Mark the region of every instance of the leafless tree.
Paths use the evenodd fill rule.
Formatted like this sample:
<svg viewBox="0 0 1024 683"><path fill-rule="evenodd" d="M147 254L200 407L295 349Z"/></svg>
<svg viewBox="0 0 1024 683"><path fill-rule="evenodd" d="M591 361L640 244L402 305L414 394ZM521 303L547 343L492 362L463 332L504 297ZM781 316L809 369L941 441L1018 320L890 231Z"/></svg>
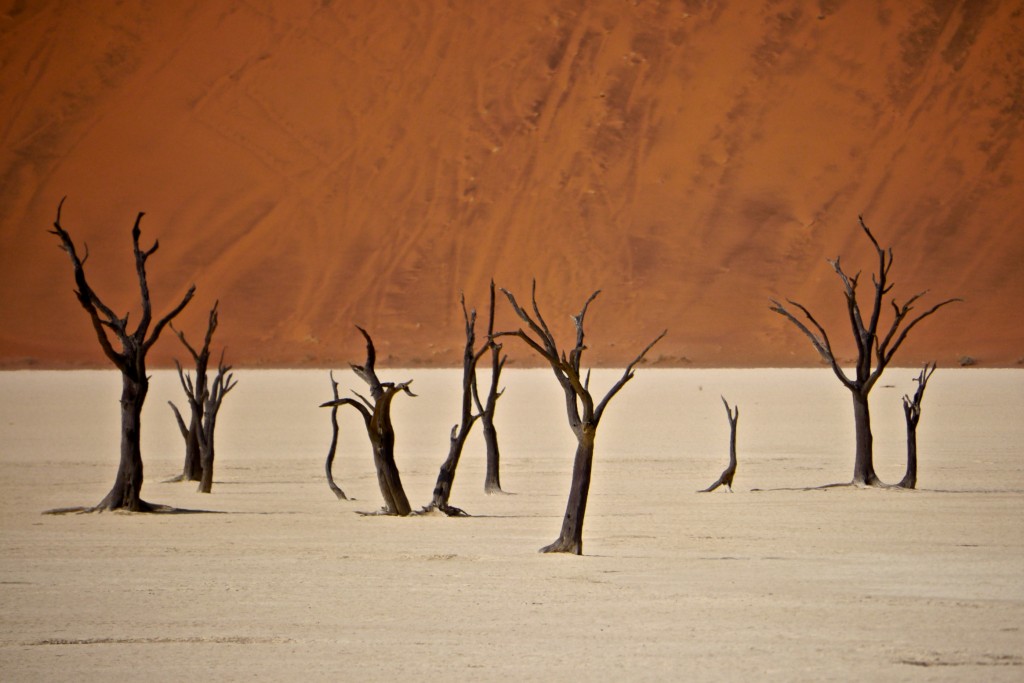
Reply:
<svg viewBox="0 0 1024 683"><path fill-rule="evenodd" d="M183 310L193 297L195 289L192 285L178 304L168 313L154 323L146 267L147 260L158 250L159 242L145 250L139 247L140 225L144 213L139 212L132 230L133 252L141 302L141 315L134 332L128 329L128 313L121 317L99 298L87 281L84 266L88 258L88 248L80 258L70 234L61 226L62 199L58 206L52 234L56 235L72 263L78 300L89 316L104 354L122 374L121 415L121 444L119 464L114 484L108 494L91 511L113 510L150 511L161 508L141 499L140 494L143 481L143 464L140 442L142 408L149 388L149 379L146 368L146 356L166 326ZM114 342L120 345L120 350L115 349Z"/></svg>
<svg viewBox="0 0 1024 683"><path fill-rule="evenodd" d="M466 514L462 509L450 505L449 501L457 467L466 441L475 423L480 417L480 413L473 413L474 396L476 392L476 367L479 360L489 347L487 342L480 349L476 349L475 332L476 310L467 311L464 295L460 299L464 322L466 342L464 346L463 359L462 392L460 422L452 427L449 440L449 452L439 471L431 502L423 511L437 510L449 516L462 516ZM480 405L477 397L476 404Z"/></svg>
<svg viewBox="0 0 1024 683"><path fill-rule="evenodd" d="M737 468L737 452L736 448L737 438L737 429L739 413L738 406L731 408L725 398L721 397L725 406L730 426L730 453L728 466L723 471L718 480L705 489L698 492L709 492L713 491L720 486L725 486L727 491L731 491L732 484Z"/></svg>
<svg viewBox="0 0 1024 683"><path fill-rule="evenodd" d="M928 381L935 370L937 364L933 363L925 365L915 380L918 384L913 398L903 395L903 405L907 427L907 462L905 475L897 486L903 488L912 489L916 488L917 466L917 443L916 432L921 413L921 405L925 389Z"/></svg>
<svg viewBox="0 0 1024 683"><path fill-rule="evenodd" d="M374 369L376 356L371 336L362 328L357 327L367 342L367 360L364 366L349 364L355 373L370 386L371 400L356 393L359 401L349 398L341 398L323 403L320 407L352 406L362 415L372 447L379 486L385 503L381 514L406 516L412 511L403 487L394 457L395 436L390 414L391 403L396 394L400 393L415 396L409 388L411 381L397 384L391 382L381 383Z"/></svg>
<svg viewBox="0 0 1024 683"><path fill-rule="evenodd" d="M198 443L201 476L198 491L202 493L210 493L212 489L215 454L215 431L217 417L225 395L235 387L237 383L233 378L231 367L224 364L223 353L218 366L218 372L208 389L200 392L197 384L193 383L191 376L182 369L180 363L176 363L179 379L188 398L193 415L200 413L202 417L196 429L196 439ZM180 428L184 423L175 407L175 412Z"/></svg>
<svg viewBox="0 0 1024 683"><path fill-rule="evenodd" d="M431 502L423 511L438 510L450 516L465 515L464 511L449 504L456 469L466 441L477 419L483 423L487 457L487 475L485 479L485 489L487 493L501 492L498 470L499 453L494 418L497 400L502 393L497 389L504 360L500 355L500 346L492 339L494 319L494 284L492 280L490 287L490 312L487 339L476 349L476 310L467 311L464 297L460 297L466 339L463 356L462 395L460 421L451 430L448 456L440 468ZM484 404L480 398L476 371L480 360L490 349L492 356L492 370L487 400ZM472 412L475 404L477 412Z"/></svg>
<svg viewBox="0 0 1024 683"><path fill-rule="evenodd" d="M920 292L912 296L902 305L891 299L892 317L887 329L880 327L885 298L893 286L889 281L889 274L893 261L892 249L882 249L861 216L859 225L874 247L878 258L878 272L872 276L874 290L866 316L862 312L857 296L859 273L850 278L842 269L839 258L829 261L842 283L857 354L854 377L850 377L840 366L825 329L803 305L790 299L786 301L803 315L803 321L788 310L782 303L773 299L771 309L787 319L809 338L813 347L830 366L836 376L851 393L853 401L856 441L855 460L852 486L882 486L873 467L873 444L868 397L871 390L906 339L911 330L920 322L943 307L961 299L953 298L942 301L915 316L910 315L915 305L926 292Z"/></svg>
<svg viewBox="0 0 1024 683"><path fill-rule="evenodd" d="M205 398L194 400L189 394L190 419L187 425L178 409L172 401L168 401L185 442L185 459L182 473L169 481L201 481L203 473L200 446L200 435L203 430L203 421L205 406ZM183 331L178 330L171 324L172 330L193 358L195 375L193 391L198 397L207 397L209 391L207 370L209 362L211 341L218 324L218 305L216 301L209 314L207 329L202 346L198 351L188 342ZM179 377L181 373L179 365Z"/></svg>
<svg viewBox="0 0 1024 683"><path fill-rule="evenodd" d="M589 388L590 371L581 377L581 361L584 350L584 318L590 304L601 291L596 291L587 300L579 313L572 318L576 329L576 343L568 353L559 349L554 337L539 310L536 299L536 281L532 288L532 316L519 305L511 292L502 289L516 313L529 329L496 333L494 337L517 336L548 362L565 394L568 422L578 442L574 463L570 492L560 534L554 542L543 548L539 552L562 552L582 555L582 531L590 484L597 427L609 402L634 375L634 368L667 332L662 332L629 364L620 378L599 402L595 402Z"/></svg>

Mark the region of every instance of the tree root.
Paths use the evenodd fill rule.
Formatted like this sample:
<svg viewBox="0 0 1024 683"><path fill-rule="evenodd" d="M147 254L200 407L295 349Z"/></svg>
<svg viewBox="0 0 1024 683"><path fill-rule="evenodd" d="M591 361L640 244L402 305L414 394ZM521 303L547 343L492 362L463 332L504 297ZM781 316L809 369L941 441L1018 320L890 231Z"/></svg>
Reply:
<svg viewBox="0 0 1024 683"><path fill-rule="evenodd" d="M565 553L578 555L582 555L582 543L578 543L560 538L554 542L538 550L539 553Z"/></svg>
<svg viewBox="0 0 1024 683"><path fill-rule="evenodd" d="M914 488L903 485L902 482L897 484L887 484L876 478L871 483L849 482L840 482L816 486L800 487L782 487L766 489L758 488L749 489L753 492L786 491L823 491L831 489L840 488L873 489L885 489L914 490Z"/></svg>
<svg viewBox="0 0 1024 683"><path fill-rule="evenodd" d="M179 508L167 505L149 503L141 500L139 509L131 510L125 507L112 508L102 503L98 505L89 507L85 506L79 506L56 508L43 511L42 515L87 514L109 512L129 514L139 513L160 514L224 514L223 512L211 510Z"/></svg>
<svg viewBox="0 0 1024 683"><path fill-rule="evenodd" d="M427 515L442 514L448 517L468 517L473 516L460 508L449 505L439 505L435 503L431 503L413 514L422 515Z"/></svg>
<svg viewBox="0 0 1024 683"><path fill-rule="evenodd" d="M718 480L707 488L697 491L697 493L702 493L711 492L724 485L726 487L726 491L732 493L731 481L731 477L729 477L730 481L725 481L724 477Z"/></svg>
<svg viewBox="0 0 1024 683"><path fill-rule="evenodd" d="M498 486L493 488L485 489L485 494L488 495L509 495L507 496L517 495L516 493L504 490Z"/></svg>

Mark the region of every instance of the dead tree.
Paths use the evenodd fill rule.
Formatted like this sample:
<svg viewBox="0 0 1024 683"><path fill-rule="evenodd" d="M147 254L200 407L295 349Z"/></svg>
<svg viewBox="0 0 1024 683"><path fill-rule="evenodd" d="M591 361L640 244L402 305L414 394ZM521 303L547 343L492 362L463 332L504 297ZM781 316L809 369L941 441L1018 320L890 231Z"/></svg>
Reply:
<svg viewBox="0 0 1024 683"><path fill-rule="evenodd" d="M903 488L912 489L916 488L917 462L917 446L916 431L921 413L921 405L925 389L928 381L936 368L935 362L925 365L915 380L919 384L913 398L903 395L903 405L907 427L907 462L905 475L897 486Z"/></svg>
<svg viewBox="0 0 1024 683"><path fill-rule="evenodd" d="M490 295L489 299L490 311L487 330L488 344L491 354L491 378L486 401L481 404L478 392L474 392L480 414L481 426L486 448L486 470L484 488L486 494L503 493L500 481L500 453L494 419L497 402L503 391L499 390L500 378L507 356L503 355L501 345L494 341L495 287L493 279L490 284Z"/></svg>
<svg viewBox="0 0 1024 683"><path fill-rule="evenodd" d="M449 453L439 472L431 502L423 511L436 509L450 516L465 515L464 511L449 504L450 496L457 466L466 441L476 420L482 420L487 458L487 474L485 480L485 489L487 493L501 492L499 473L499 453L494 418L497 401L501 394L498 388L500 373L504 363L500 345L492 340L494 320L495 288L492 280L490 287L490 313L486 341L477 350L475 332L476 310L467 311L464 298L460 298L465 326L466 341L463 356L462 399L460 421L451 429ZM490 349L492 356L491 380L486 403L480 400L476 370L480 360ZM478 411L473 414L474 403Z"/></svg>
<svg viewBox="0 0 1024 683"><path fill-rule="evenodd" d="M337 417L338 408L338 404L336 403L331 408L332 438L325 464L326 478L331 491L341 500L349 500L344 492L335 482L332 471L339 437L339 425ZM333 371L329 373L335 403L341 400L338 389L338 382L333 378Z"/></svg>
<svg viewBox="0 0 1024 683"><path fill-rule="evenodd" d="M825 329L803 305L790 299L786 301L801 312L809 325L803 322L778 301L773 299L771 309L786 318L810 339L812 345L852 395L856 438L855 460L852 486L883 486L873 468L873 444L868 397L871 390L911 331L917 324L943 307L960 299L955 298L942 301L914 317L910 316L915 304L927 292L920 292L912 296L902 306L892 299L892 319L887 329L880 328L884 299L893 286L889 281L889 272L893 262L892 249L882 249L860 216L860 226L874 247L878 258L878 272L872 276L874 290L867 318L863 314L856 295L860 273L850 278L842 269L839 258L829 261L842 283L857 353L854 377L849 377L839 365Z"/></svg>
<svg viewBox="0 0 1024 683"><path fill-rule="evenodd" d="M224 396L237 385L237 380L232 379L231 366L223 365L223 352L218 367L218 371L207 399L204 414L204 427L200 444L203 473L198 489L200 493L210 493L212 489L215 450L213 444L217 418Z"/></svg>
<svg viewBox="0 0 1024 683"><path fill-rule="evenodd" d="M359 411L363 418L372 447L378 481L385 504L381 514L405 516L412 512L401 482L398 468L394 459L395 436L390 414L390 407L395 395L401 392L411 396L416 396L409 389L410 381L402 383L380 382L375 372L375 349L370 335L362 328L357 326L367 343L367 360L364 366L350 365L354 372L370 386L371 401L356 393L359 401L349 398L341 398L323 403L320 407L333 407L343 405L350 405Z"/></svg>
<svg viewBox="0 0 1024 683"><path fill-rule="evenodd" d="M158 241L145 251L139 247L140 223L144 213L139 212L132 230L133 252L141 302L141 315L134 332L128 329L128 314L121 318L97 296L87 281L84 268L89 252L79 257L72 239L60 224L63 198L58 206L52 233L60 239L61 247L70 257L73 267L78 301L88 314L103 352L122 374L120 459L115 481L110 491L92 511L125 509L131 511L150 511L157 508L140 498L143 481L143 464L140 442L142 408L149 388L149 379L146 368L146 355L158 339L165 326L184 309L194 296L194 284L171 311L154 323L145 262L158 250ZM120 351L115 349L111 336L120 344Z"/></svg>
<svg viewBox="0 0 1024 683"><path fill-rule="evenodd" d="M203 476L202 460L200 450L200 435L202 431L205 406L205 398L195 401L189 395L190 419L187 425L174 402L168 401L185 442L185 459L182 473L169 481L201 481ZM198 351L188 342L183 332L176 329L171 325L172 330L193 358L195 372L194 391L197 396L204 397L208 395L208 377L207 372L210 354L210 344L218 323L218 302L215 303L209 314L208 325L203 345ZM181 373L179 364L179 377Z"/></svg>
<svg viewBox="0 0 1024 683"><path fill-rule="evenodd" d="M732 492L732 484L737 468L737 452L736 448L737 436L737 429L739 413L738 406L731 408L725 398L721 397L725 406L730 426L730 450L729 463L716 482L698 492L709 492L713 491L720 486L725 486L727 491Z"/></svg>
<svg viewBox="0 0 1024 683"><path fill-rule="evenodd" d="M663 331L628 365L621 377L596 405L589 388L590 370L582 378L580 372L582 355L586 347L584 343L584 318L590 304L601 291L596 291L587 300L578 314L572 317L576 330L576 343L567 354L559 349L553 335L540 312L536 300L536 281L532 288L532 316L519 305L511 292L502 289L516 313L529 329L498 333L493 336L517 336L548 362L565 394L568 422L578 442L575 456L570 492L560 534L554 542L540 549L540 552L562 552L582 555L582 531L590 484L597 427L609 402L634 375L634 368L668 331Z"/></svg>
<svg viewBox="0 0 1024 683"><path fill-rule="evenodd" d="M467 311L464 296L460 300L464 320L466 340L463 357L462 395L460 421L451 428L449 452L439 471L432 497L431 503L424 508L424 512L435 509L449 516L462 516L467 514L459 508L448 505L457 467L466 441L475 423L480 417L480 413L473 413L473 401L476 390L476 381L475 376L477 363L488 348L487 342L477 351L475 337L476 311ZM480 405L477 397L476 404Z"/></svg>
<svg viewBox="0 0 1024 683"><path fill-rule="evenodd" d="M198 383L193 383L190 375L182 370L180 363L175 362L181 384L188 398L193 415L200 413L202 418L196 430L196 439L198 444L201 476L197 491L201 493L211 493L212 489L215 452L215 442L214 438L217 418L224 396L238 384L231 372L231 366L224 366L223 352L218 367L218 372L209 388L199 392ZM175 409L180 428L183 424L179 412Z"/></svg>

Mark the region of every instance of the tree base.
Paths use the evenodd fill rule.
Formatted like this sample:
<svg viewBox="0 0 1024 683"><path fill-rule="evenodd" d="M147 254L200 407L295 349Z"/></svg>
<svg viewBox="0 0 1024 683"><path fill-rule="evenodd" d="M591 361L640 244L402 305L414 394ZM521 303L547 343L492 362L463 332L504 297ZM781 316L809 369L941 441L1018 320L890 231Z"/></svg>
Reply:
<svg viewBox="0 0 1024 683"><path fill-rule="evenodd" d="M577 555L582 555L582 545L581 541L576 541L561 538L545 547L539 549L538 553L565 553Z"/></svg>
<svg viewBox="0 0 1024 683"><path fill-rule="evenodd" d="M419 515L428 515L441 514L448 517L467 517L472 516L460 508L449 505L439 505L435 503L431 503L414 514Z"/></svg>
<svg viewBox="0 0 1024 683"><path fill-rule="evenodd" d="M485 488L485 495L517 495L514 493L503 490L499 485L495 487L491 487Z"/></svg>
<svg viewBox="0 0 1024 683"><path fill-rule="evenodd" d="M879 489L891 489L914 490L915 486L912 484L908 485L903 482L896 484L886 484L876 477L870 483L853 481L833 483L818 486L798 487L781 487L769 489L756 488L750 489L753 492L782 491L820 491L838 488Z"/></svg>
<svg viewBox="0 0 1024 683"><path fill-rule="evenodd" d="M41 514L48 515L81 514L101 513L105 512L134 513L175 514L200 513L215 513L215 511L177 508L167 505L150 503L140 500L138 508L132 509L126 506L112 507L103 503L91 507L79 506L60 508L46 510Z"/></svg>
<svg viewBox="0 0 1024 683"><path fill-rule="evenodd" d="M197 477L188 476L183 473L167 479L162 480L161 483L170 483L193 482L197 482L201 481L201 477L195 476Z"/></svg>
<svg viewBox="0 0 1024 683"><path fill-rule="evenodd" d="M731 478L727 481L720 479L708 487L704 489L696 491L699 493L703 493L710 492L714 491L720 487L724 486L726 491L730 493L732 492Z"/></svg>
<svg viewBox="0 0 1024 683"><path fill-rule="evenodd" d="M386 507L381 507L380 509L373 511L356 511L356 514L363 516L408 516L406 515L401 515L397 512Z"/></svg>

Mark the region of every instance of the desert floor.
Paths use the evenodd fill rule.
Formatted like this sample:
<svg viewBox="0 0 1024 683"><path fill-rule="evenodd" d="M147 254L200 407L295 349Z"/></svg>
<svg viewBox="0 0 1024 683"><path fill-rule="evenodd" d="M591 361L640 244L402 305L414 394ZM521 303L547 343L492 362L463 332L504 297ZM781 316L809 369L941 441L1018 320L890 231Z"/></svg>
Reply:
<svg viewBox="0 0 1024 683"><path fill-rule="evenodd" d="M641 370L611 405L600 428L582 557L536 553L557 535L567 494L574 446L558 386L546 370L507 370L498 417L505 496L484 496L482 440L475 432L462 458L452 500L474 517L361 517L355 511L379 508L380 498L361 421L354 411L341 412L343 436L334 476L354 501L337 501L326 485L322 467L330 437L329 412L316 406L331 396L327 371L242 371L221 412L214 494L163 481L180 471L183 447L166 400L181 401L175 374L156 371L144 418L145 499L218 514L140 514L42 515L47 508L98 503L112 482L117 460L119 376L112 372L0 372L0 678L7 680L364 680L448 678L452 680L1020 680L1024 675L1024 371L939 369L928 385L920 431L920 490L777 490L842 481L852 472L853 431L849 396L827 370ZM388 371L382 379L413 380L417 398L396 398L397 459L411 501L426 504L458 410L458 374L452 371ZM901 477L906 437L899 397L913 391L914 369L891 369L874 394L876 468L888 482ZM739 405L739 467L735 493L696 494L725 467L729 429L720 395ZM335 372L345 390L363 390L348 370ZM617 375L601 370L591 384L607 388Z"/></svg>

